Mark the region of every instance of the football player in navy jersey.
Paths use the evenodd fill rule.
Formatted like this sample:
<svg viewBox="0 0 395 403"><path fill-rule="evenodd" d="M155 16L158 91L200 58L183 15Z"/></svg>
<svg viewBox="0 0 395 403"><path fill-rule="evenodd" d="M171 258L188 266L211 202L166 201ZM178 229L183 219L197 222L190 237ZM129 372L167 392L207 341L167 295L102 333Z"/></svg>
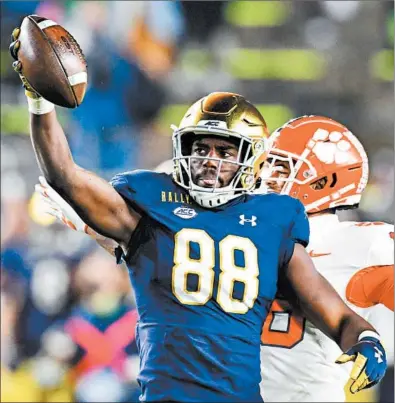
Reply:
<svg viewBox="0 0 395 403"><path fill-rule="evenodd" d="M266 142L268 133L264 119L256 108L242 96L231 93L212 93L192 105L173 134L174 156L174 176L148 171L135 171L118 175L109 183L74 163L63 131L57 120L54 108L37 94L23 77L29 101L31 137L40 167L49 185L72 206L84 222L96 232L122 245L135 294L139 318L136 335L140 358L141 401L220 402L262 402L260 391L260 335L263 323L280 283L286 282L297 296L309 317L345 350L354 345L357 357L360 333L375 330L364 320L347 307L326 280L318 274L304 248L309 240L308 221L302 204L296 199L275 194L251 195L267 153ZM18 41L15 37L11 53L17 57ZM18 60L15 65L19 74L23 74L23 67Z"/></svg>

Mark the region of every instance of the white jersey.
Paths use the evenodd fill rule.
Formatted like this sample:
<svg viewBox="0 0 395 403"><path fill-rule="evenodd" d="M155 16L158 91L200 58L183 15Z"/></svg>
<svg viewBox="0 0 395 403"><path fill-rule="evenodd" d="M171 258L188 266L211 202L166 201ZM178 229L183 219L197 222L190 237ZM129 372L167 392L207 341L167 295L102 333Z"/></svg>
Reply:
<svg viewBox="0 0 395 403"><path fill-rule="evenodd" d="M265 324L262 339L266 344L261 347L262 380L261 387L264 402L337 402L345 401L344 387L348 380L352 363L339 365L334 362L343 353L337 345L297 312L291 310L285 301L276 300ZM336 215L327 214L310 218L311 235L308 251L317 269L333 286L347 304L355 311L371 323L381 335L389 361L393 360L394 322L394 312L382 305L376 305L369 307L363 301L359 301L356 272L360 276L363 269L374 266L379 266L374 270L386 267L386 270L393 270L394 256L393 225L377 223L340 222Z"/></svg>

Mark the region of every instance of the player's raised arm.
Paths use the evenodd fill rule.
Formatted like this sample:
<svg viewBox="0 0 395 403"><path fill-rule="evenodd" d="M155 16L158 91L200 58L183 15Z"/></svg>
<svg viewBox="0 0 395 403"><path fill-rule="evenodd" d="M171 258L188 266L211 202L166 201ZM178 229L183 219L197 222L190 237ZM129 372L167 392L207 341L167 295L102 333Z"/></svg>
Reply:
<svg viewBox="0 0 395 403"><path fill-rule="evenodd" d="M380 342L380 337L371 325L348 307L330 284L315 268L311 259L302 245L296 243L293 255L289 262L286 272L286 276L307 318L331 338L336 341L345 353L337 359L337 363L344 363L348 361L355 361L351 376L353 383L350 390L354 393L369 385L373 386L383 377L386 369L386 360L385 351Z"/></svg>
<svg viewBox="0 0 395 403"><path fill-rule="evenodd" d="M138 221L139 215L131 210L124 200L112 186L103 179L75 164L71 156L65 135L56 118L56 111L47 114L37 115L31 112L31 136L38 162L48 182L55 189L71 204L85 222L100 233L121 242L127 243Z"/></svg>
<svg viewBox="0 0 395 403"><path fill-rule="evenodd" d="M18 28L13 31L13 42L10 47L11 54L16 60L13 66L20 76L25 88L28 99L30 115L30 128L32 141L39 165L47 180L73 207L85 222L94 229L104 235L122 243L127 243L138 222L140 216L126 204L124 200L112 186L103 179L93 173L83 169L74 163L65 134L57 119L53 104L40 97L29 84L23 75L23 65L18 59L18 51L21 47L21 43L18 39L21 30Z"/></svg>

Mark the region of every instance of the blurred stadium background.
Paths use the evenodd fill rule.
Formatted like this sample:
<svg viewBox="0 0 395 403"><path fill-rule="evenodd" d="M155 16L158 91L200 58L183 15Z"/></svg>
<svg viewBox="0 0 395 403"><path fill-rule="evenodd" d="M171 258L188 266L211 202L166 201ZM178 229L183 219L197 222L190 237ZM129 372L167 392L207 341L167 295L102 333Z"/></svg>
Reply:
<svg viewBox="0 0 395 403"><path fill-rule="evenodd" d="M24 94L8 53L10 34L26 15L35 13L54 20L68 29L81 45L88 62L89 88L83 105L76 110L58 110L77 163L109 179L114 173L136 168L152 168L171 156L171 123L177 124L190 103L209 92L219 90L239 92L258 105L272 130L291 118L303 114L324 114L345 123L362 140L370 159L370 179L360 210L344 214L351 219L393 222L394 164L394 3L390 1L183 1L68 1L1 1L1 377L2 401L56 402L137 401L136 373L138 368L134 335L123 341L113 337L114 331L130 334L136 320L132 293L128 286L127 273L85 236L71 231L44 213L33 192L39 173L28 135L28 114ZM350 397L350 401L394 402L393 367L379 390ZM105 327L113 330L100 333Z"/></svg>

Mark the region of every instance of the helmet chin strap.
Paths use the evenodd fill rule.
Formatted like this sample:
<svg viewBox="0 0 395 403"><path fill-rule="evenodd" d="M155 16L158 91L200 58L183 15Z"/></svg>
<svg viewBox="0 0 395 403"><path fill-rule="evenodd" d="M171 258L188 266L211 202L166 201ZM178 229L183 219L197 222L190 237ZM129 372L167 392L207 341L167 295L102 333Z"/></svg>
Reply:
<svg viewBox="0 0 395 403"><path fill-rule="evenodd" d="M233 191L231 191L224 193L219 194L214 192L200 191L195 188L195 189L188 190L192 198L200 205L205 208L214 208L224 204L233 199L241 195Z"/></svg>
<svg viewBox="0 0 395 403"><path fill-rule="evenodd" d="M208 192L209 188L202 187L195 184L194 183L189 191L191 196L197 203L203 207L208 208L214 208L224 204L233 199L241 195L240 191L234 188L234 183L239 181L241 173L240 168L228 185L224 187L218 188L218 191L213 191L216 189L211 189L213 190ZM222 161L221 161L216 179L216 184L218 183L220 170L221 169Z"/></svg>

